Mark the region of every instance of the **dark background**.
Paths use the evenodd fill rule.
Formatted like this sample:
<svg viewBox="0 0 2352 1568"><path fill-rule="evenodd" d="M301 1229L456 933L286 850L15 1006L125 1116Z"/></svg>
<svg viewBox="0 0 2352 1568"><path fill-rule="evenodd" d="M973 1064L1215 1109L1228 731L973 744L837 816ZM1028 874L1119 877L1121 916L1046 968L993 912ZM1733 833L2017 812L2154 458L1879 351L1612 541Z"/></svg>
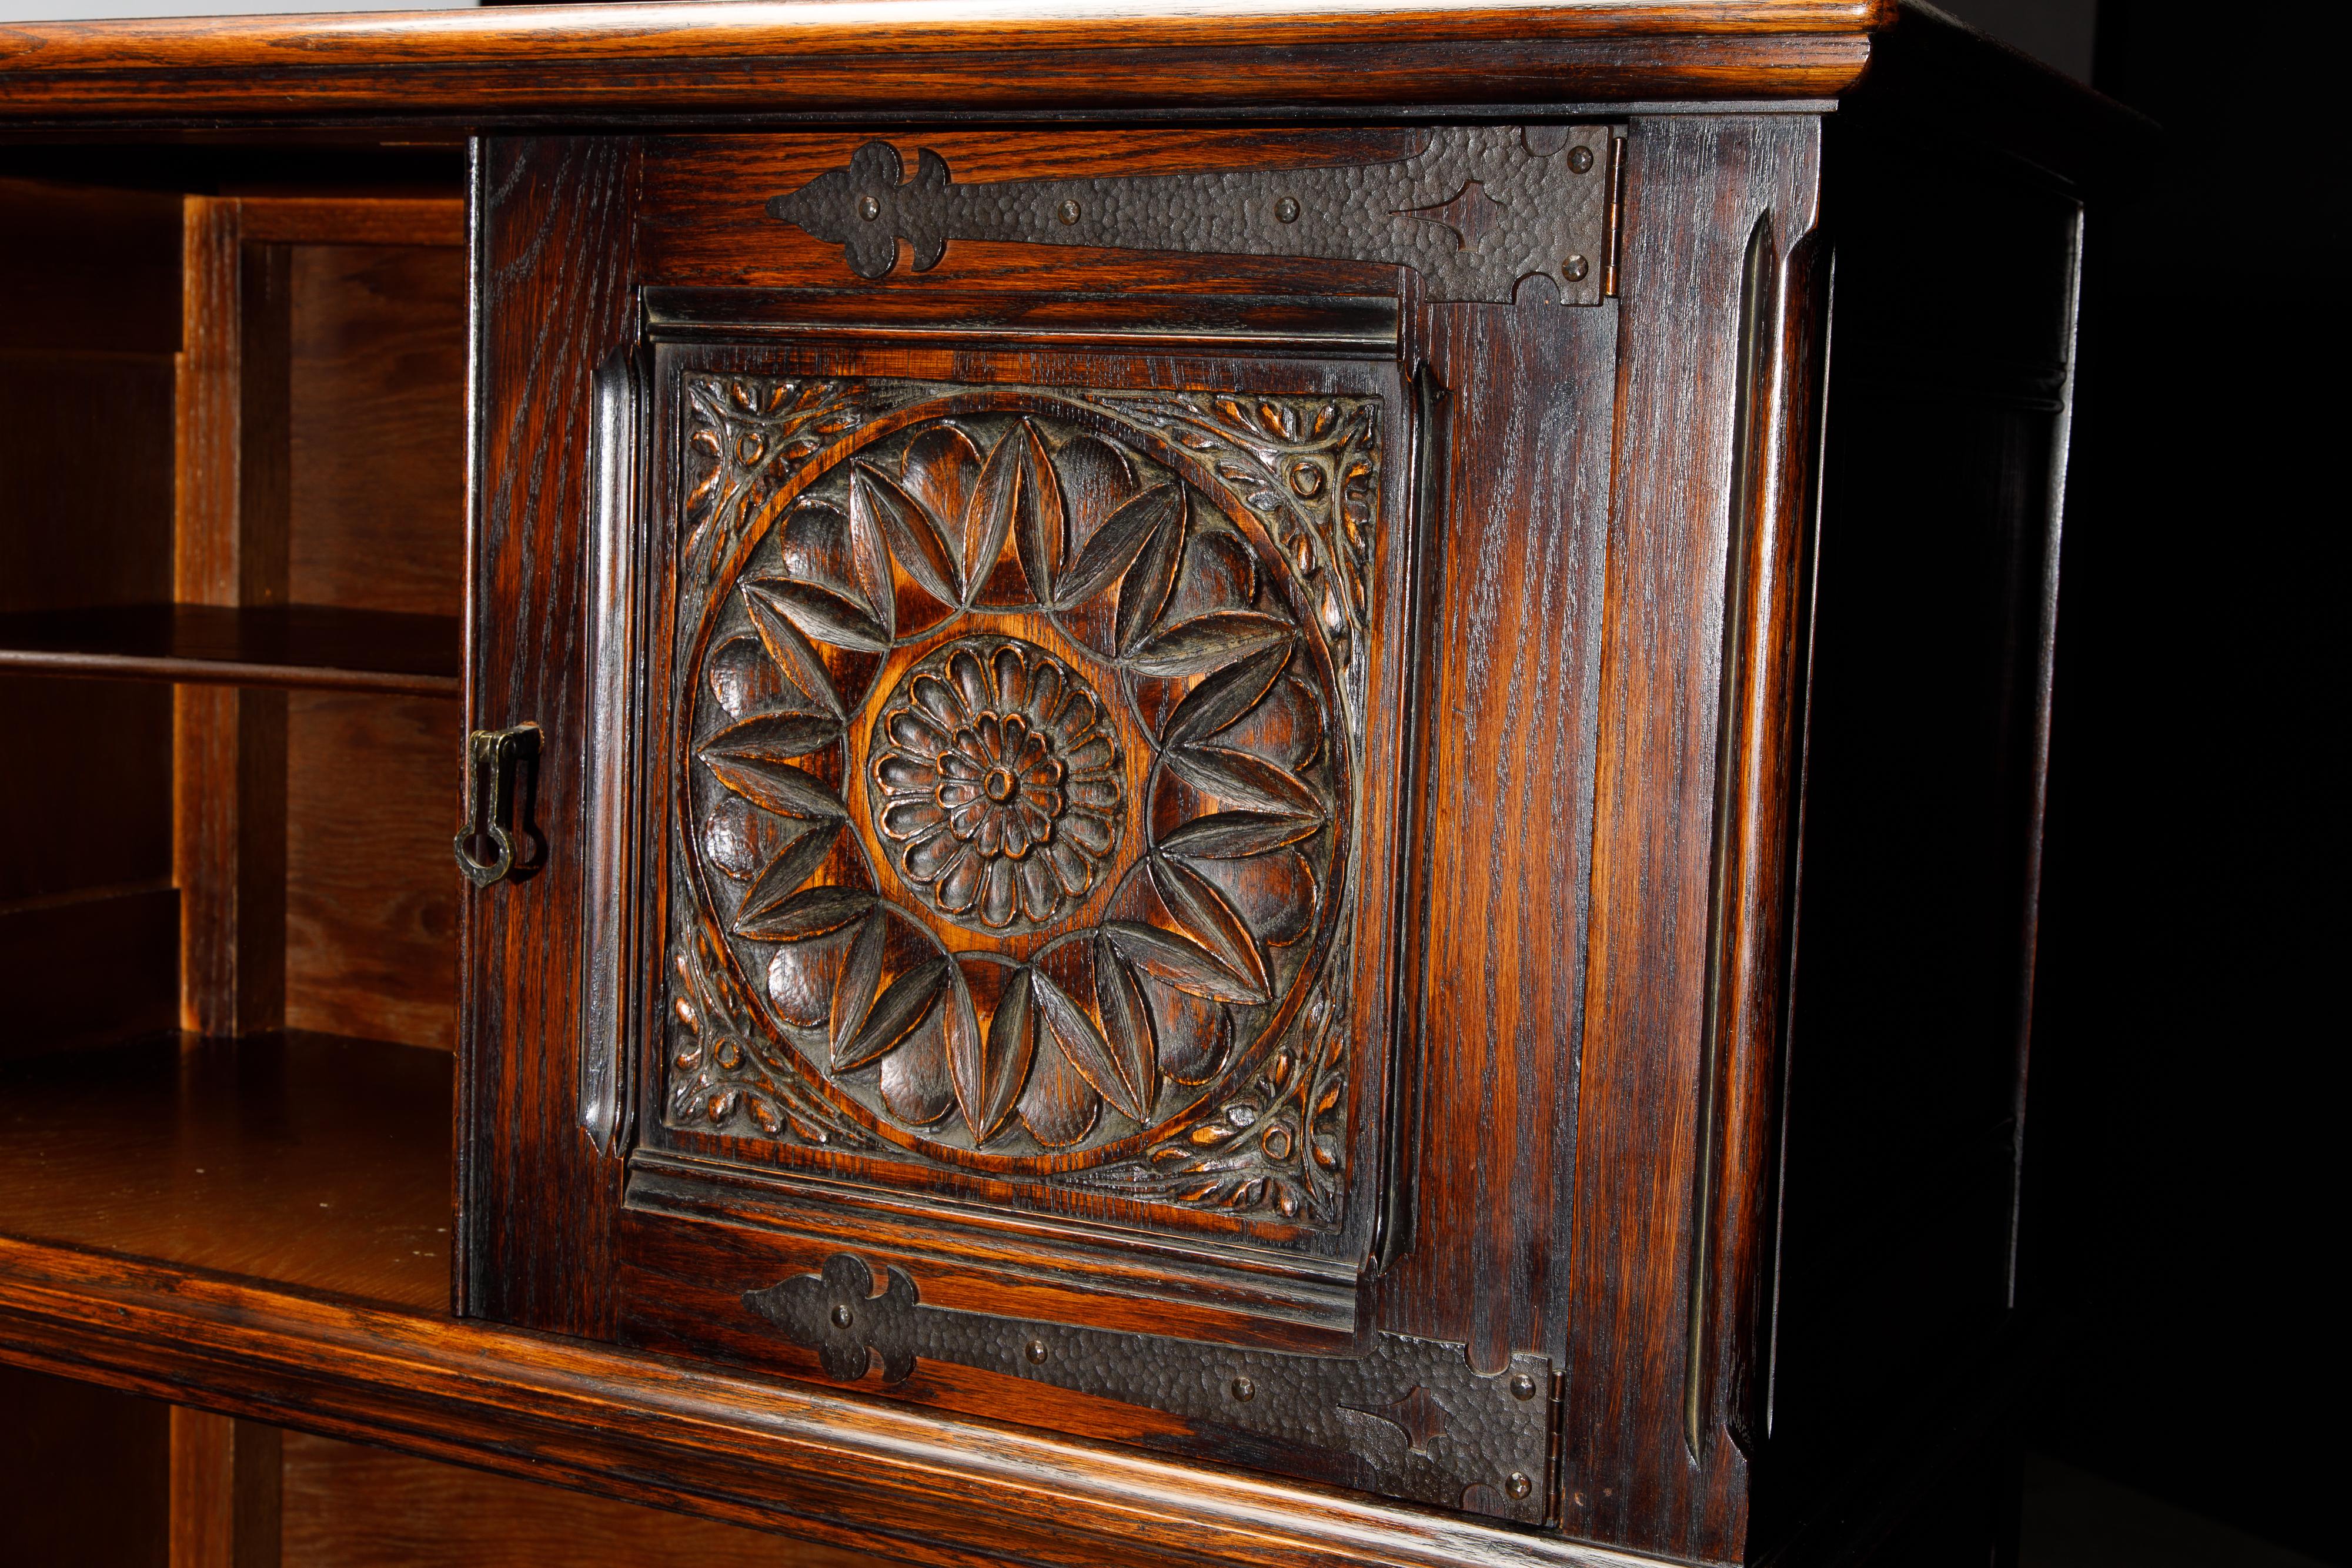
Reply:
<svg viewBox="0 0 2352 1568"><path fill-rule="evenodd" d="M2328 480L2339 468L2344 189L2329 9L2317 5L2224 6L2172 0L1975 0L1947 7L2162 122L2167 148L2144 189L2089 209L2074 449L2063 538L2049 813L2030 1099L2022 1292L2060 1328L2030 1416L2029 1441L2063 1460L2332 1563L2352 1560L2346 1504L2346 1304L2335 1279L2348 1227L2340 1208L2342 1018L2322 1001L2343 959L2342 688L2328 674L2344 621L2336 539L2352 510Z"/></svg>

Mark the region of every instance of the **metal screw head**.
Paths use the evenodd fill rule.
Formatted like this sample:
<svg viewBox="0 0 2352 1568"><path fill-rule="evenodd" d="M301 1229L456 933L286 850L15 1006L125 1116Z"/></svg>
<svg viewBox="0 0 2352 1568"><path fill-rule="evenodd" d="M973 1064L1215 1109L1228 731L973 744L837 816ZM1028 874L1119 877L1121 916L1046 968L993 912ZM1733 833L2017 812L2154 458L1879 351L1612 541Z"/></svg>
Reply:
<svg viewBox="0 0 2352 1568"><path fill-rule="evenodd" d="M1033 1339L1028 1341L1024 1348L1025 1358L1033 1364L1041 1364L1048 1359L1048 1348L1042 1340Z"/></svg>
<svg viewBox="0 0 2352 1568"><path fill-rule="evenodd" d="M1588 274L1590 269L1587 258L1580 254L1570 254L1561 263L1562 277L1570 282L1581 281Z"/></svg>
<svg viewBox="0 0 2352 1568"><path fill-rule="evenodd" d="M1569 155L1569 164L1572 172L1580 174L1590 171L1593 163L1593 154L1588 147L1579 146L1572 149Z"/></svg>
<svg viewBox="0 0 2352 1568"><path fill-rule="evenodd" d="M1081 213L1080 204L1074 200L1065 200L1058 206L1056 214L1060 222L1065 225L1075 225L1079 219Z"/></svg>
<svg viewBox="0 0 2352 1568"><path fill-rule="evenodd" d="M1231 1386L1232 1395L1236 1401L1246 1402L1252 1400L1255 1396L1255 1391L1254 1383L1249 1377L1235 1377Z"/></svg>
<svg viewBox="0 0 2352 1568"><path fill-rule="evenodd" d="M1510 1390L1515 1397L1523 1401L1532 1399L1537 1392L1537 1381L1531 1375L1522 1373L1514 1375L1510 1383Z"/></svg>
<svg viewBox="0 0 2352 1568"><path fill-rule="evenodd" d="M1523 1472L1513 1471L1507 1478L1505 1490L1513 1500L1525 1500L1532 1490L1531 1479Z"/></svg>
<svg viewBox="0 0 2352 1568"><path fill-rule="evenodd" d="M837 1304L832 1309L831 1317L833 1322L837 1328L846 1329L852 1326L854 1320L852 1310L846 1304Z"/></svg>
<svg viewBox="0 0 2352 1568"><path fill-rule="evenodd" d="M874 221L879 217L881 210L880 202L874 196L869 194L860 198L858 208L861 218L866 221Z"/></svg>
<svg viewBox="0 0 2352 1568"><path fill-rule="evenodd" d="M1300 214L1300 205L1295 198L1286 196L1280 199L1276 205L1275 214L1279 222L1288 224L1296 222Z"/></svg>

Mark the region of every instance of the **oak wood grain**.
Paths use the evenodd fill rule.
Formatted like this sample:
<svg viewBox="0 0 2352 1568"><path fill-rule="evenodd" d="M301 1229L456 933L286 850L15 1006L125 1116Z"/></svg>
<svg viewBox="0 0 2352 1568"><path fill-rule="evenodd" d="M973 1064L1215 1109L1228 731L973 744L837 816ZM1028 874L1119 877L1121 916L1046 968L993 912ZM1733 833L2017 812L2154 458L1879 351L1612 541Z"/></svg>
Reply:
<svg viewBox="0 0 2352 1568"><path fill-rule="evenodd" d="M1139 110L1184 107L1288 108L1696 97L1819 98L1851 86L1868 58L1868 33L1892 17L1888 0L1611 0L1579 5L1268 5L1257 0L1150 8L1076 0L982 14L943 12L908 1L843 16L825 7L744 4L684 13L652 5L507 8L474 13L359 15L337 18L15 25L0 40L0 117L24 123L72 115L166 121L192 115L270 119L401 118L486 111L507 124L530 116L644 118L749 110L769 117L919 106L926 116L981 109Z"/></svg>
<svg viewBox="0 0 2352 1568"><path fill-rule="evenodd" d="M457 705L440 700L307 691L289 698L285 832L287 840L287 1027L454 1050L457 1032L457 933L462 882L451 861L449 834L457 813L448 772L463 744Z"/></svg>
<svg viewBox="0 0 2352 1568"><path fill-rule="evenodd" d="M1403 916L1421 953L1407 989L1419 1043L1419 1148L1412 1176L1417 1243L1379 1286L1379 1321L1395 1330L1467 1343L1475 1364L1499 1368L1517 1349L1566 1356L1570 1250L1561 1244L1571 1195L1585 898L1593 793L1591 762L1620 308L1565 311L1537 289L1517 305L1424 307L1416 324L1417 347L1446 393L1434 447L1422 456L1440 477L1430 573L1431 611L1419 699L1427 747L1420 855Z"/></svg>
<svg viewBox="0 0 2352 1568"><path fill-rule="evenodd" d="M593 371L633 330L632 199L638 150L631 139L491 139L479 144L474 175L478 343L473 401L479 462L470 495L467 727L490 730L530 721L546 736L529 810L551 842L543 871L469 893L462 899L459 1198L464 1270L456 1285L461 1310L571 1333L609 1333L611 1303L605 1290L621 1164L602 1158L579 1127L574 1103L581 1008L577 915L585 860L572 836L584 815L578 783L586 774L585 613L592 510Z"/></svg>
<svg viewBox="0 0 2352 1568"><path fill-rule="evenodd" d="M252 1284L75 1249L0 1239L0 1358L229 1413L769 1529L852 1550L880 1549L919 1563L971 1568L1009 1562L1095 1568L1104 1563L1279 1568L1654 1568L1660 1560L1475 1522L1461 1516L1135 1454L1109 1447L789 1384L760 1381L557 1336Z"/></svg>
<svg viewBox="0 0 2352 1568"><path fill-rule="evenodd" d="M283 250L245 244L236 201L191 195L183 206L183 346L175 402L176 498L173 600L184 603L226 607L278 605L287 597L289 272ZM174 879L182 888L182 1026L212 1033L275 1028L283 1018L285 697L278 692L183 686L174 690Z"/></svg>
<svg viewBox="0 0 2352 1568"><path fill-rule="evenodd" d="M1070 291L1115 296L1162 290L1192 294L1392 293L1395 267L1341 260L1302 267L1295 258L1205 256L964 241L951 242L937 265L920 273L902 264L879 279L860 279L849 271L841 248L767 214L765 202L845 165L869 133L815 131L786 135L681 135L647 139L639 232L640 260L648 282L688 287L853 288L872 309L950 290ZM1113 177L1216 168L1310 168L1389 162L1410 156L1417 141L1408 128L1132 130L1112 133L942 127L890 136L908 169L926 149L944 161L956 182L971 183L1013 179Z"/></svg>
<svg viewBox="0 0 2352 1568"><path fill-rule="evenodd" d="M461 607L464 571L465 376L465 278L463 252L444 243L455 204L418 202L436 216L433 244L355 243L349 231L383 203L243 199L239 208L248 227L259 213L276 231L303 241L289 246L289 600L369 611L456 617ZM453 676L458 646L453 627L447 653ZM392 234L415 233L414 220L404 220Z"/></svg>
<svg viewBox="0 0 2352 1568"><path fill-rule="evenodd" d="M131 1257L145 1257L416 1308L437 1304L446 1295L449 1058L439 1051L300 1034L197 1042L169 1035L100 1050L34 1056L0 1068L0 1233Z"/></svg>
<svg viewBox="0 0 2352 1568"><path fill-rule="evenodd" d="M242 229L248 241L327 246L407 246L462 248L466 239L463 198L437 196L318 196L244 194L239 199Z"/></svg>
<svg viewBox="0 0 2352 1568"><path fill-rule="evenodd" d="M1708 1440L1693 1455L1683 1434L1689 1270L1695 1254L1694 1162L1699 1157L1725 596L1734 499L1744 276L1751 234L1768 211L1786 244L1812 226L1820 133L1817 121L1730 119L1635 121L1629 129L1620 307L1623 340L1600 699L1597 797L1574 1230L1576 1296L1562 1440L1563 1521L1570 1531L1692 1556L1738 1558L1746 1531L1747 1459L1735 1442Z"/></svg>
<svg viewBox="0 0 2352 1568"><path fill-rule="evenodd" d="M646 1568L688 1559L703 1568L881 1568L893 1560L652 1509L493 1473L299 1432L284 1435L282 1558L283 1568L540 1568L554 1541L594 1541L594 1558L610 1568Z"/></svg>
<svg viewBox="0 0 2352 1568"><path fill-rule="evenodd" d="M276 1568L280 1556L280 1433L274 1427L194 1408L173 1407L169 1416L169 1568Z"/></svg>

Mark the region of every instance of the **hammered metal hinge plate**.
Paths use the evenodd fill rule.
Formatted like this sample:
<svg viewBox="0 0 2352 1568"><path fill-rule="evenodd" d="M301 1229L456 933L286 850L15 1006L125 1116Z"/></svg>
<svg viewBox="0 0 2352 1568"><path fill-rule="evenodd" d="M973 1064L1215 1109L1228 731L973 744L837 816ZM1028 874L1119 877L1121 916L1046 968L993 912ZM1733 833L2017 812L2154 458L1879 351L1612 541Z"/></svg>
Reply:
<svg viewBox="0 0 2352 1568"><path fill-rule="evenodd" d="M951 239L1392 264L1417 270L1427 301L1510 303L1528 279L1546 279L1560 305L1597 305L1610 290L1612 195L1621 177L1612 131L1604 125L1437 127L1419 152L1401 162L1297 170L1260 170L957 184L939 153L921 148L914 180L905 182L900 153L887 141L868 141L843 166L767 203L770 215L844 247L853 273L876 279L893 270L900 239L908 242L917 272L937 266Z"/></svg>
<svg viewBox="0 0 2352 1568"><path fill-rule="evenodd" d="M885 1385L904 1383L920 1360L949 1363L1135 1405L1184 1418L1202 1437L1204 1450L1245 1464L1252 1454L1289 1456L1314 1449L1318 1474L1359 1490L1529 1523L1543 1521L1554 1382L1549 1357L1519 1353L1499 1373L1476 1372L1461 1344L1376 1332L1360 1355L1321 1355L1255 1350L1160 1336L1034 1322L922 1305L912 1279L892 1267L879 1296L869 1266L853 1255L835 1254L815 1273L745 1293L745 1303L793 1343L816 1352L828 1377L858 1381L878 1362Z"/></svg>

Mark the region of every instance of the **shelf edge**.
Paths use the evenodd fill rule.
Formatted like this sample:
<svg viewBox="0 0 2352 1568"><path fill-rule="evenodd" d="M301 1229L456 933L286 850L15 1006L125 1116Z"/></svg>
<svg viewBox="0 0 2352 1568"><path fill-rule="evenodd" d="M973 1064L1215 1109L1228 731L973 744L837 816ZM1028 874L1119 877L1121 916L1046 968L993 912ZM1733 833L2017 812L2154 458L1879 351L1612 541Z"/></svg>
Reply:
<svg viewBox="0 0 2352 1568"><path fill-rule="evenodd" d="M45 650L0 649L0 673L66 678L152 681L290 690L327 690L456 698L461 690L460 677L347 669L316 665L291 665L165 655L135 655Z"/></svg>
<svg viewBox="0 0 2352 1568"><path fill-rule="evenodd" d="M1658 1561L1329 1490L1198 1467L1013 1427L682 1364L646 1354L495 1325L369 1305L59 1246L0 1237L0 1360L179 1403L853 1548L883 1546L929 1563L976 1565L975 1540L1024 1561L1086 1568L1103 1563L1227 1563L1265 1568L1658 1568Z"/></svg>

